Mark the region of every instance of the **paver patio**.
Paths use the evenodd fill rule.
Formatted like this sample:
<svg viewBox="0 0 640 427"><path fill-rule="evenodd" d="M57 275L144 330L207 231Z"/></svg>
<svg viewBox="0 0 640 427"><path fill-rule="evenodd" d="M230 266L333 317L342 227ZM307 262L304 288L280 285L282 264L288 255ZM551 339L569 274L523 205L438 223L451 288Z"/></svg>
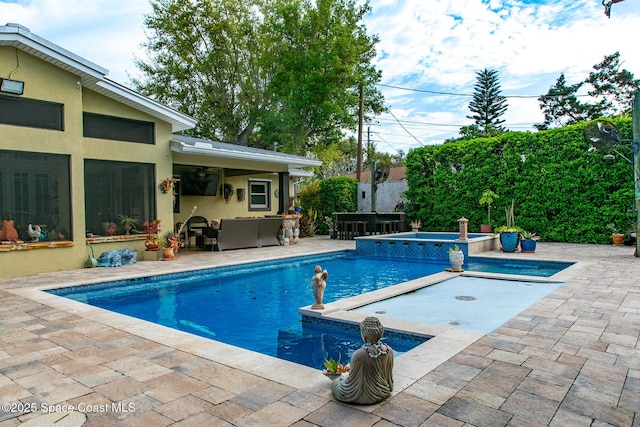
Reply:
<svg viewBox="0 0 640 427"><path fill-rule="evenodd" d="M88 414L85 426L380 426L597 426L640 426L640 259L633 257L633 248L604 245L580 245L539 242L536 254L504 254L494 251L490 256L581 261L566 284L491 333L483 336L414 381L398 377L399 390L382 404L362 408L333 401L327 380L320 372L229 346L209 344L205 339L97 309L37 291L36 287L140 276L171 271L351 248L355 242L316 237L292 246L220 252L183 253L175 262L148 261L120 268L85 269L4 280L0 293L0 403L0 426L15 426L43 414L42 409L57 411L70 404Z"/></svg>

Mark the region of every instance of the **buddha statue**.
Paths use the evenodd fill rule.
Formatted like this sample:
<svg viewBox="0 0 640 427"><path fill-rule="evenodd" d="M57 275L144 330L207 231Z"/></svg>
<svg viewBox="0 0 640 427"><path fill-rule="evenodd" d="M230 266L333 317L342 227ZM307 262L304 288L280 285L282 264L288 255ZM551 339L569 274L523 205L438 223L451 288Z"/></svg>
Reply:
<svg viewBox="0 0 640 427"><path fill-rule="evenodd" d="M334 381L332 387L332 394L337 400L348 403L363 404L373 404L381 401L389 397L393 389L393 379L392 375L394 354L391 347L381 342L384 329L378 318L374 317L366 317L359 326L364 344L352 355L349 366L349 373Z"/></svg>

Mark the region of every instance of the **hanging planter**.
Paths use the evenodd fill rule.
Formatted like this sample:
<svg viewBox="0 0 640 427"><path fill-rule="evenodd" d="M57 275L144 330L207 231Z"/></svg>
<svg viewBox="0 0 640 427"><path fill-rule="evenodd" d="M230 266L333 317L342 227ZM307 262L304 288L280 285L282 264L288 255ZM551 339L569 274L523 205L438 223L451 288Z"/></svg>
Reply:
<svg viewBox="0 0 640 427"><path fill-rule="evenodd" d="M235 192L233 186L229 183L224 183L223 186L223 197L226 204L230 203L231 199Z"/></svg>

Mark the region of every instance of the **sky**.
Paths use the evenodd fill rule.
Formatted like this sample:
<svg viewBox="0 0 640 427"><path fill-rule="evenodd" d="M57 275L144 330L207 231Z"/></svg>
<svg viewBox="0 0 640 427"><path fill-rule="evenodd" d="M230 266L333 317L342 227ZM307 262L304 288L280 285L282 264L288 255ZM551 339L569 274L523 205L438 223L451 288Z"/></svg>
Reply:
<svg viewBox="0 0 640 427"><path fill-rule="evenodd" d="M606 55L620 52L623 67L640 79L640 0L627 0L612 5L610 18L606 17L600 0L403 0L370 0L372 11L364 20L368 33L379 37L375 65L382 73L381 89L389 112L365 122L363 140L376 145L376 150L393 154L406 153L413 148L442 143L445 139L457 137L459 128L473 124L468 107L478 72L486 68L497 70L503 94L507 97L508 109L503 117L507 130L535 131L534 124L544 121L537 97L546 93L563 72L569 84L581 82ZM149 0L0 0L0 24L11 22L26 26L34 33L108 70L108 77L127 86L131 77L140 75L132 60L146 58L142 45L146 40L143 18L152 11Z"/></svg>

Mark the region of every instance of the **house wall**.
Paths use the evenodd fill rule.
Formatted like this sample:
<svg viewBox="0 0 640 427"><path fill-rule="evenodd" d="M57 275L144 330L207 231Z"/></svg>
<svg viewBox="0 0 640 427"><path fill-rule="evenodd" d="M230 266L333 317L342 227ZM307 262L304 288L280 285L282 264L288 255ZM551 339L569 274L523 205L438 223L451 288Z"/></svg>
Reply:
<svg viewBox="0 0 640 427"><path fill-rule="evenodd" d="M70 155L72 227L73 246L0 252L0 277L21 276L45 272L82 268L90 252L85 236L84 197L84 158L152 163L156 164L156 178L172 176L172 158L170 149L171 125L77 85L79 77L28 54L11 47L0 47L0 76L25 81L25 90L22 97L56 102L64 104L64 131L57 131L0 124L0 149ZM87 138L82 137L82 110L93 112L155 122L156 145L151 145ZM166 223L173 223L173 210L171 196L163 194L156 188L157 214ZM143 250L144 240L125 241L93 244L96 257L103 251L124 248Z"/></svg>
<svg viewBox="0 0 640 427"><path fill-rule="evenodd" d="M240 176L226 177L225 182L229 183L233 186L235 193L232 197L229 203L225 202L223 196L219 194L216 196L180 196L180 212L175 215L175 221L180 222L184 221L191 211L193 206L197 206L195 215L203 216L209 220L215 219L254 216L258 217L266 215L276 215L278 208L278 198L273 194L278 187L278 174L266 173L264 174L254 174L247 176ZM271 210L267 211L249 211L249 179L256 179L267 180L271 182ZM245 189L245 198L243 202L238 199L238 189Z"/></svg>
<svg viewBox="0 0 640 427"><path fill-rule="evenodd" d="M401 181L388 181L378 184L376 192L376 212L393 212L396 205L399 201L407 201L401 194L409 188L405 179ZM371 211L371 182L362 182L358 184L357 207L358 211ZM363 199L363 193L365 197Z"/></svg>
<svg viewBox="0 0 640 427"><path fill-rule="evenodd" d="M275 190L279 188L278 172L287 172L286 165L259 162L234 159L220 158L209 156L200 156L178 153L173 153L173 160L175 164L188 165L194 165L212 168L262 171L266 172L256 174L237 176L221 176L220 187L223 182L230 183L236 192L229 203L225 203L223 196L219 194L215 196L180 196L180 212L175 215L175 222L183 222L191 211L193 206L197 206L196 215L202 216L210 220L213 219L271 215L277 214L278 208L278 199L275 195ZM262 179L271 181L270 195L271 201L271 211L249 211L249 179ZM239 188L245 188L245 200L239 202L237 192ZM293 194L293 184L290 178L290 194Z"/></svg>

